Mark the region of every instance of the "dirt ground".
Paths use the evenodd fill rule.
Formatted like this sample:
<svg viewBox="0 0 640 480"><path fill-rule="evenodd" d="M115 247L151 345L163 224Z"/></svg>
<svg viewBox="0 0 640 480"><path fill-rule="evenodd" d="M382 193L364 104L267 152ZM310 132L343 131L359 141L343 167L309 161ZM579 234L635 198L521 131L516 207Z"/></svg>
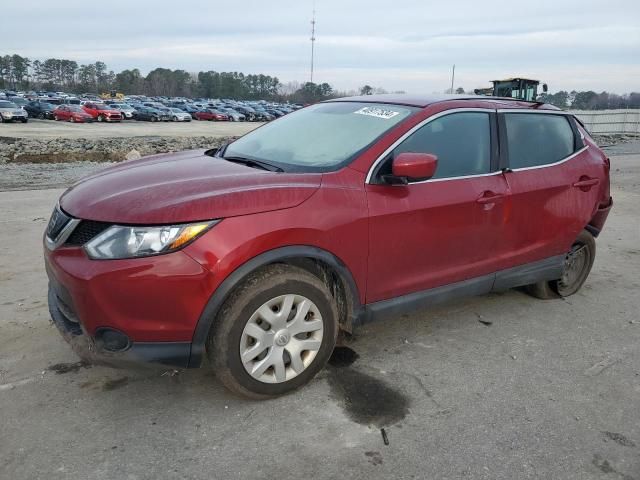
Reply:
<svg viewBox="0 0 640 480"><path fill-rule="evenodd" d="M222 122L202 121L180 122L148 122L129 120L119 123L99 123L77 124L47 120L30 119L28 123L0 123L0 137L21 138L93 138L165 136L171 137L210 136L224 137L242 135L262 124L255 122Z"/></svg>
<svg viewBox="0 0 640 480"><path fill-rule="evenodd" d="M0 192L0 428L0 478L16 480L49 479L351 478L484 479L603 479L640 480L640 153L612 156L612 192L616 204L599 241L594 269L581 292L565 300L539 301L518 291L471 298L359 329L350 348L334 356L333 363L303 390L266 403L241 400L225 391L208 368L186 371L146 369L119 370L82 365L49 322L46 301L47 279L43 270L41 235L61 189ZM390 445L384 444L380 429L384 427Z"/></svg>

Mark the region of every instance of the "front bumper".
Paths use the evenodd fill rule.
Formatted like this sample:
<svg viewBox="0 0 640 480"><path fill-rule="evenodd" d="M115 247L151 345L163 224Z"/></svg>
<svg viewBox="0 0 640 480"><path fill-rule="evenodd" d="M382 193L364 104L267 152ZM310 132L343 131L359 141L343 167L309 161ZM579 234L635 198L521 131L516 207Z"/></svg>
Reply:
<svg viewBox="0 0 640 480"><path fill-rule="evenodd" d="M50 284L48 295L49 310L52 321L63 337L81 359L89 363L118 367L124 365L146 363L155 363L184 368L188 368L191 351L191 342L134 342L122 351L114 352L106 350L100 341L96 341L84 331L81 325L68 317L69 313L63 301L59 298L55 288Z"/></svg>
<svg viewBox="0 0 640 480"><path fill-rule="evenodd" d="M137 259L104 261L90 260L81 248L63 245L52 251L45 245L45 266L49 281L49 308L52 320L62 335L80 357L90 362L112 365L126 363L151 362L187 368L190 360L193 334L201 313L211 294L207 287L212 284L209 271L183 252ZM122 348L114 349L103 341L105 332L115 332L125 337L126 341Z"/></svg>

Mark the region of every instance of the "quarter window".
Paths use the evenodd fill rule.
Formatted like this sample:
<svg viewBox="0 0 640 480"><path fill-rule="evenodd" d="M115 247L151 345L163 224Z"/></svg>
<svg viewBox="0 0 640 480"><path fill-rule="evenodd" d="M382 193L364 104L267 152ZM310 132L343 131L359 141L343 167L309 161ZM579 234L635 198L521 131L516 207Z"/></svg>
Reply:
<svg viewBox="0 0 640 480"><path fill-rule="evenodd" d="M555 163L574 153L574 134L568 119L565 115L525 113L506 113L505 119L510 168L514 169L541 166Z"/></svg>
<svg viewBox="0 0 640 480"><path fill-rule="evenodd" d="M446 115L429 122L414 133L393 150L393 158L399 154L406 152L429 153L436 155L438 159L437 169L433 178L444 178L465 176L490 173L490 118L488 113L482 112L461 112Z"/></svg>

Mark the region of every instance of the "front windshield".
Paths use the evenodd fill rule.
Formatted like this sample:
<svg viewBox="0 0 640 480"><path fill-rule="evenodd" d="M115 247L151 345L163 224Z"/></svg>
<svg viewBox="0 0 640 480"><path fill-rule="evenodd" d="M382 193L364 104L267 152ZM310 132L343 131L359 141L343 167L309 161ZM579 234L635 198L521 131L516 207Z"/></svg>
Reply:
<svg viewBox="0 0 640 480"><path fill-rule="evenodd" d="M281 167L288 171L327 171L349 161L358 153L383 134L415 112L417 108L405 106L354 102L331 102L314 105L289 114L250 133L230 144L224 152L224 157L238 157L267 162Z"/></svg>

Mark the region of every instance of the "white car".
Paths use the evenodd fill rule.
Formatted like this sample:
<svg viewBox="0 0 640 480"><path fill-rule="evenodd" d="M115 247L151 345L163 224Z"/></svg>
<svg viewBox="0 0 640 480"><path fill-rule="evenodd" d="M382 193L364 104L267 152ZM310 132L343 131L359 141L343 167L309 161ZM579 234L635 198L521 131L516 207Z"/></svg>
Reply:
<svg viewBox="0 0 640 480"><path fill-rule="evenodd" d="M118 110L122 113L123 119L131 119L134 117L135 113L135 109L131 106L127 104L123 103L113 103L110 105L112 109Z"/></svg>
<svg viewBox="0 0 640 480"><path fill-rule="evenodd" d="M0 119L1 123L15 121L20 121L23 123L27 123L28 119L28 115L26 111L18 106L13 102L4 100L0 100Z"/></svg>
<svg viewBox="0 0 640 480"><path fill-rule="evenodd" d="M171 120L174 121L183 121L190 122L192 119L191 114L182 110L178 108L169 108L169 109L171 113Z"/></svg>

